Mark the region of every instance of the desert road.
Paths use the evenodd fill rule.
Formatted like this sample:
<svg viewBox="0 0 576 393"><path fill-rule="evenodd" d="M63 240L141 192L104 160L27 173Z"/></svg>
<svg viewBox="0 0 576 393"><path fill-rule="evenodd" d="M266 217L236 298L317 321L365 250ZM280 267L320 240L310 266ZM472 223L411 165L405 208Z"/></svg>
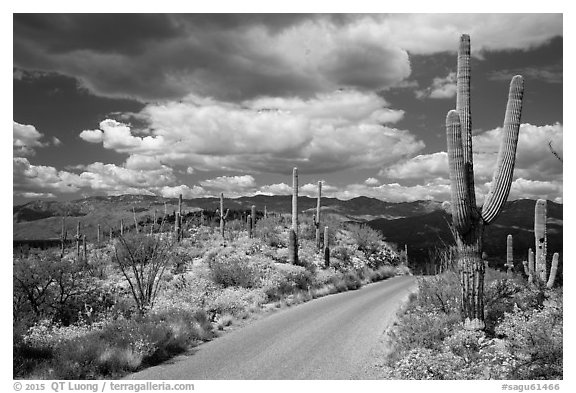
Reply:
<svg viewBox="0 0 576 393"><path fill-rule="evenodd" d="M399 307L415 288L416 280L413 276L400 276L365 286L361 289L327 296L274 313L195 348L192 354L181 356L159 365L129 375L124 379L155 380L252 380L269 379L282 380L317 379L368 379L365 374L370 358L370 352L377 344L383 332L393 320Z"/></svg>

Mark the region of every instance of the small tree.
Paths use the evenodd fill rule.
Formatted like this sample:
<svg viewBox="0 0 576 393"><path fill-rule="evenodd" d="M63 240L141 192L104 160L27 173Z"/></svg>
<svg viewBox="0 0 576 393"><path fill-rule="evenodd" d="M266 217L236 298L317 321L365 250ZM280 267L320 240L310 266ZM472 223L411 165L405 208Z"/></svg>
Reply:
<svg viewBox="0 0 576 393"><path fill-rule="evenodd" d="M152 308L158 292L161 278L165 271L170 261L169 257L175 241L171 235L150 235L138 233L131 233L124 236L120 236L114 245L115 249L114 259L128 283L135 301L138 309L141 314Z"/></svg>

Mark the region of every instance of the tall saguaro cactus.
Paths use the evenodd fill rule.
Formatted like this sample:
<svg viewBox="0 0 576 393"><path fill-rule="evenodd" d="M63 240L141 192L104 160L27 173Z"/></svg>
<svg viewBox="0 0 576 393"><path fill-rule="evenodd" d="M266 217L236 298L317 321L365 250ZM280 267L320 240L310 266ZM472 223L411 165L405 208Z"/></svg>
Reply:
<svg viewBox="0 0 576 393"><path fill-rule="evenodd" d="M536 253L535 260L535 268L537 277L540 281L545 282L547 277L546 261L547 253L546 219L547 217L547 201L543 199L538 199L535 205L534 224L535 246Z"/></svg>
<svg viewBox="0 0 576 393"><path fill-rule="evenodd" d="M513 261L513 237L510 233L507 237L507 246L506 250L507 250L506 262L507 272L511 273L514 266Z"/></svg>
<svg viewBox="0 0 576 393"><path fill-rule="evenodd" d="M470 37L462 34L458 54L457 77L457 97L456 110L449 111L446 120L448 160L451 185L451 208L456 243L458 252L457 256L462 292L462 309L465 328L471 330L484 329L484 277L485 267L481 257L482 253L482 243L484 227L494 221L499 214L509 194L513 174L520 122L523 92L523 77L514 76L511 81L500 147L491 187L481 208L477 207L475 197L472 145L472 136L470 98Z"/></svg>
<svg viewBox="0 0 576 393"><path fill-rule="evenodd" d="M318 250L321 250L321 235L320 222L321 200L322 182L318 180L318 191L317 202L316 213L314 216L314 223L316 231L316 246Z"/></svg>
<svg viewBox="0 0 576 393"><path fill-rule="evenodd" d="M297 211L298 203L298 170L297 167L293 168L293 178L292 201L292 226L289 233L289 259L292 264L298 264L298 209Z"/></svg>
<svg viewBox="0 0 576 393"><path fill-rule="evenodd" d="M224 195L222 192L220 195L220 207L219 211L220 219L220 233L223 238L224 238L224 234L225 222L227 219L229 213L229 209L228 208L225 214L224 211Z"/></svg>
<svg viewBox="0 0 576 393"><path fill-rule="evenodd" d="M327 269L330 265L330 254L329 233L329 227L325 225L324 230L324 258L325 266Z"/></svg>

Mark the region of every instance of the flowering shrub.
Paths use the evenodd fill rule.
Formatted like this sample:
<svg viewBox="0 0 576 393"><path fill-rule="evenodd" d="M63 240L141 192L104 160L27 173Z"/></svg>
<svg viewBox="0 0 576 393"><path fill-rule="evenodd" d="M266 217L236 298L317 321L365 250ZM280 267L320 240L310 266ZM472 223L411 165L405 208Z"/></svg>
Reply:
<svg viewBox="0 0 576 393"><path fill-rule="evenodd" d="M487 327L485 331L467 331L463 329L459 312L459 282L456 274L449 271L441 275L419 280L419 292L390 333L394 341L394 351L388 359L387 378L408 379L562 379L562 289L542 292L541 288L527 286L521 282L496 274L486 275L492 279L486 283L486 302L489 306L486 319ZM493 326L490 330L489 323Z"/></svg>
<svg viewBox="0 0 576 393"><path fill-rule="evenodd" d="M514 379L562 379L563 355L563 333L562 292L552 291L547 293L548 297L541 308L522 310L515 306L513 311L505 314L503 321L496 328L496 333L505 338L506 347L515 363L509 376Z"/></svg>
<svg viewBox="0 0 576 393"><path fill-rule="evenodd" d="M238 316L246 312L250 307L264 303L267 298L263 290L250 290L243 288L228 287L211 295L208 301L207 310L210 314L217 315L230 314L236 316Z"/></svg>

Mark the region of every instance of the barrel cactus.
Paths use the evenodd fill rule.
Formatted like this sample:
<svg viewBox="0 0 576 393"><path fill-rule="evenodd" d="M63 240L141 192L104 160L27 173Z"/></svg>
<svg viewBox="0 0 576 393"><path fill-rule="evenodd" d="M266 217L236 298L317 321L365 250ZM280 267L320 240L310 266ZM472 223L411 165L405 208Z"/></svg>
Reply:
<svg viewBox="0 0 576 393"><path fill-rule="evenodd" d="M520 123L524 85L522 76L513 76L510 86L501 142L491 187L481 207L477 207L475 194L473 164L470 95L470 39L468 35L462 35L458 52L457 71L457 90L456 109L449 111L446 120L448 160L451 185L451 208L455 239L458 251L457 256L461 287L462 313L464 320L464 327L469 330L479 330L484 328L484 277L485 267L482 259L483 237L484 228L495 220L501 211L509 193L512 181Z"/></svg>

